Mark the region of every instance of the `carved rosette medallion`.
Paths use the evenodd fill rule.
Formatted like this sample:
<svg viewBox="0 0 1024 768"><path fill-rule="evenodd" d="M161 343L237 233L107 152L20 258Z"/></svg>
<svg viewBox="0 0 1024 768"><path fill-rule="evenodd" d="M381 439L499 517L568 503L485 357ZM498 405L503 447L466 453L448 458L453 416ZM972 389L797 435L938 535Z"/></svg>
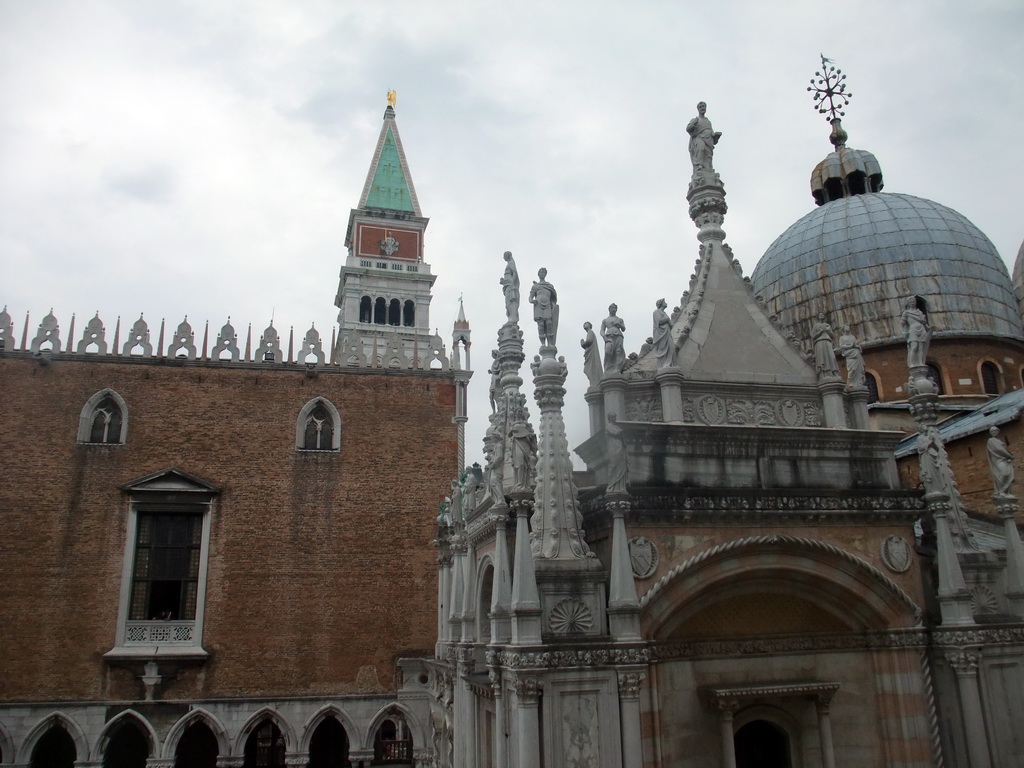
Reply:
<svg viewBox="0 0 1024 768"><path fill-rule="evenodd" d="M562 600L555 604L551 610L548 619L548 623L552 631L558 634L581 633L586 632L593 628L594 620L590 609L580 598L570 597Z"/></svg>
<svg viewBox="0 0 1024 768"><path fill-rule="evenodd" d="M999 607L997 597L991 588L985 585L975 585L970 588L970 594L972 610L972 614L993 614L998 612Z"/></svg>
<svg viewBox="0 0 1024 768"><path fill-rule="evenodd" d="M803 425L805 416L803 406L798 402L791 398L786 398L778 402L775 407L778 423L783 426L790 427L798 427Z"/></svg>
<svg viewBox="0 0 1024 768"><path fill-rule="evenodd" d="M657 568L660 561L660 556L657 548L653 541L643 536L638 536L630 538L629 543L630 562L633 574L637 579L646 579L653 575Z"/></svg>
<svg viewBox="0 0 1024 768"><path fill-rule="evenodd" d="M725 401L721 398L714 395L706 395L697 400L695 405L698 418L704 423L711 426L722 424L726 417L727 411Z"/></svg>
<svg viewBox="0 0 1024 768"><path fill-rule="evenodd" d="M909 569L912 561L912 551L906 539L901 536L894 534L884 539L880 548L881 559L886 568L895 573L904 573Z"/></svg>

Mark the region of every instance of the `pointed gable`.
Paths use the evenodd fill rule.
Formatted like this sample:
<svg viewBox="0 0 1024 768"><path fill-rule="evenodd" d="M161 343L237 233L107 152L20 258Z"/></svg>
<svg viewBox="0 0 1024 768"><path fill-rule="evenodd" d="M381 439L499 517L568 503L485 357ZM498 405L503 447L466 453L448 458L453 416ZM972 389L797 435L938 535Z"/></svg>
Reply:
<svg viewBox="0 0 1024 768"><path fill-rule="evenodd" d="M756 300L736 265L729 257L722 244L713 241L706 243L695 286L697 290L673 330L673 339L680 339L677 363L690 379L758 383L814 385L817 381L814 370L797 348L789 343Z"/></svg>
<svg viewBox="0 0 1024 768"><path fill-rule="evenodd" d="M394 109L389 106L385 112L383 124L360 201L359 208L376 208L394 211L410 212L417 216L421 215L420 209L395 119Z"/></svg>

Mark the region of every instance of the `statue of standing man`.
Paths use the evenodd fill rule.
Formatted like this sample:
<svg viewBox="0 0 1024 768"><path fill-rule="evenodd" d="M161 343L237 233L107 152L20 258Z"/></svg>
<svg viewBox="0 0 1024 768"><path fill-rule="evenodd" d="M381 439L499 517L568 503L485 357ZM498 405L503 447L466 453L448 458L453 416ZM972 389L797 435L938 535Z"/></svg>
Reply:
<svg viewBox="0 0 1024 768"><path fill-rule="evenodd" d="M901 318L901 329L907 338L908 354L908 367L912 368L925 366L927 361L927 354L932 331L926 314L918 305L917 297L910 297L905 302Z"/></svg>
<svg viewBox="0 0 1024 768"><path fill-rule="evenodd" d="M558 322L559 308L557 302L557 294L554 286L546 280L547 270L542 267L538 273L539 281L534 281L529 294L529 302L534 305L534 318L537 323L541 346L555 346Z"/></svg>
<svg viewBox="0 0 1024 768"><path fill-rule="evenodd" d="M499 281L503 291L507 318L507 322L517 324L519 320L520 292L520 281L516 265L511 251L506 251L503 256L506 265L503 276Z"/></svg>
<svg viewBox="0 0 1024 768"><path fill-rule="evenodd" d="M689 150L695 176L699 174L714 174L714 169L712 164L714 149L722 134L714 131L711 122L705 115L707 104L702 101L697 104L698 116L687 123L686 130L690 136Z"/></svg>

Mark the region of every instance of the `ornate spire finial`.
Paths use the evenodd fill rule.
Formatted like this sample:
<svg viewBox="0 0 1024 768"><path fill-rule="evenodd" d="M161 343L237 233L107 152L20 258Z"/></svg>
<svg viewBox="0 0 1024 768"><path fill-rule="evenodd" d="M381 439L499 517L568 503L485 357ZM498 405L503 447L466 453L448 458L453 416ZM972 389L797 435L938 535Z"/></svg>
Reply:
<svg viewBox="0 0 1024 768"><path fill-rule="evenodd" d="M387 92L387 102L389 107L395 108L397 100L397 92L393 89L389 89Z"/></svg>
<svg viewBox="0 0 1024 768"><path fill-rule="evenodd" d="M844 110L853 94L846 91L846 75L832 65L833 61L821 54L822 67L811 80L807 90L812 93L815 106L820 114L827 114L830 121L836 118L845 116Z"/></svg>
<svg viewBox="0 0 1024 768"><path fill-rule="evenodd" d="M816 72L807 89L812 95L817 111L826 116L832 125L831 142L837 149L845 145L848 135L841 125L841 117L845 116L844 110L853 94L846 91L846 75L834 66L832 60L821 54L822 69Z"/></svg>

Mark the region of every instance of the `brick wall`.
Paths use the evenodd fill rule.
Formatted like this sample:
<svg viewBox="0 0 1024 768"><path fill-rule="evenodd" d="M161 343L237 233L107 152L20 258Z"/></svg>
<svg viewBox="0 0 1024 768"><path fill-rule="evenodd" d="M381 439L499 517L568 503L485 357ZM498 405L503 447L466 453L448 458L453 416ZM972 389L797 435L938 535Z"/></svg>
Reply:
<svg viewBox="0 0 1024 768"><path fill-rule="evenodd" d="M221 488L213 510L203 646L211 655L203 665L185 668L162 691L165 698L298 695L394 688L394 658L434 648L436 569L432 540L437 507L458 467L452 376L426 372L346 372L307 377L303 371L161 361L111 362L62 358L45 365L17 352L0 360L2 473L0 504L5 536L0 537L0 701L138 697L140 686L133 672L109 666L100 657L114 646L128 515L127 497L119 485L174 466ZM109 386L125 399L130 416L124 446L77 445L76 436L82 408L90 396ZM304 404L320 395L338 407L343 425L341 453L303 453L294 449L296 417Z"/></svg>
<svg viewBox="0 0 1024 768"><path fill-rule="evenodd" d="M929 348L929 358L939 366L943 376L945 395L982 396L984 392L980 376L980 364L985 361L992 361L1001 372L1000 393L1021 388L1024 365L1024 344L1010 340L978 339L947 339L937 338L932 341ZM908 377L906 350L904 344L864 350L865 367L878 379L880 400L888 402L906 400L905 384Z"/></svg>

